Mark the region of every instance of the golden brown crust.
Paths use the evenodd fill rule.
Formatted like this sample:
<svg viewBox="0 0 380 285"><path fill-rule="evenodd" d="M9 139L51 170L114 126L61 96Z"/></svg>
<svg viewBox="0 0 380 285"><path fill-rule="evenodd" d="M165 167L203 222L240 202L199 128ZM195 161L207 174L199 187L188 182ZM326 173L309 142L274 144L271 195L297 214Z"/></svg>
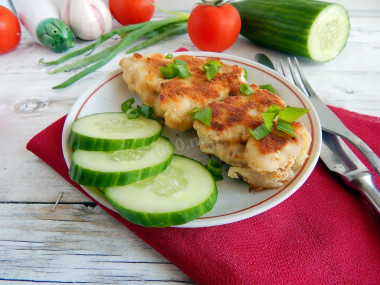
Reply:
<svg viewBox="0 0 380 285"><path fill-rule="evenodd" d="M208 127L203 124L198 122L194 122L194 127L204 133L205 136L209 136L212 140L221 141L247 142L252 135L250 134L249 129L253 130L264 122L263 121L261 114L267 110L270 105L276 105L284 109L286 106L282 99L276 95L266 90L259 89L257 85L253 84L250 85L255 92L251 95L245 96L240 93L235 96L229 96L224 100L211 102L206 106L212 109L211 127Z"/></svg>
<svg viewBox="0 0 380 285"><path fill-rule="evenodd" d="M272 133L262 139L258 141L257 142L258 150L263 154L273 153L283 149L286 144L294 138L290 136L290 135L282 133L273 128Z"/></svg>
<svg viewBox="0 0 380 285"><path fill-rule="evenodd" d="M256 140L249 131L254 129L263 123L262 115L272 104L283 108L287 107L281 98L266 90L262 90L255 84L250 85L256 93L246 96L239 92L240 85L245 82L242 68L222 63L219 73L210 81L206 77L203 65L211 60L220 60L216 58L197 58L192 56L182 55L175 58L186 62L188 69L192 74L191 78L165 80L159 70L159 66L165 66L175 59L167 60L163 54L155 54L147 55L135 54L130 57L120 60L120 65L123 70L123 77L130 90L138 94L144 103L153 107L155 116L165 118L165 123L168 127L179 130L186 130L194 126L199 136L199 148L203 152L217 156L231 166L227 175L234 178L240 177L256 190L281 187L294 176L296 169L302 165L307 157L311 141L310 134L303 125L297 122L293 123L294 131L296 138L279 131L274 127L272 133L261 140ZM213 110L210 128L199 121L191 119L190 112L194 107L203 108L208 107Z"/></svg>
<svg viewBox="0 0 380 285"><path fill-rule="evenodd" d="M193 124L190 113L194 107L203 108L209 103L218 100L222 100L231 95L237 94L241 84L245 82L242 76L244 73L243 69L235 65L234 66L223 63L218 73L213 79L209 81L203 68L204 64L211 60L221 60L217 58L198 58L193 56L181 55L169 60L162 54L152 54L143 56L136 53L130 57L120 60L120 65L123 70L123 77L130 91L137 93L141 98L144 103L154 108L155 116L165 118L165 123L168 127L179 130L186 130L191 128ZM159 68L173 62L176 59L185 61L192 76L188 78L175 78L167 80L164 79Z"/></svg>
<svg viewBox="0 0 380 285"><path fill-rule="evenodd" d="M198 121L194 121L194 127L197 131L199 138L199 146L202 152L215 155L231 166L228 173L230 177L236 178L240 177L250 185L252 189L257 190L280 187L294 176L296 169L302 165L307 157L307 153L311 142L310 135L302 124L297 122L293 123L295 138L288 134L277 130L275 121L272 133L260 140L256 140L249 131L254 129L263 123L262 115L272 104L283 108L287 107L281 98L266 90L261 90L255 85L250 85L256 93L246 96L241 94L229 97L222 101L216 101L207 105L212 109L211 127L209 127Z"/></svg>
<svg viewBox="0 0 380 285"><path fill-rule="evenodd" d="M212 58L201 59L192 56L182 55L174 58L186 62L188 69L192 75L189 79L182 79L176 78L166 81L161 84L162 90L160 97L161 104L166 104L172 100L178 101L180 97L185 97L201 104L205 104L219 98L221 94L227 91L227 95L236 95L242 82L240 78L241 77L242 69L236 66L227 65L222 63L220 71L210 82L205 75L205 72L202 67L210 60L215 60L220 61L220 59Z"/></svg>
<svg viewBox="0 0 380 285"><path fill-rule="evenodd" d="M241 94L229 97L222 101L213 102L208 105L212 110L213 114L211 124L211 129L222 131L225 129L233 127L236 125L242 125L248 128L254 129L255 128L262 123L261 113L265 112L269 107L271 105L276 105L285 108L285 103L277 96L266 90L259 89L256 85L252 84L251 87L254 89L255 93L247 96Z"/></svg>

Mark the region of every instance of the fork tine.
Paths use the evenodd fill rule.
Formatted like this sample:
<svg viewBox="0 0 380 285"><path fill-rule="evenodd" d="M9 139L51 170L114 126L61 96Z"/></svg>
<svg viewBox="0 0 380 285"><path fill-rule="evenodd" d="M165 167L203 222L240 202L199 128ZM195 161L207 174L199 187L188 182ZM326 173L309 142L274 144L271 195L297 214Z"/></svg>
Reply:
<svg viewBox="0 0 380 285"><path fill-rule="evenodd" d="M310 97L311 102L319 114L322 127L323 130L330 133L341 137L345 139L358 149L372 166L378 175L380 175L380 160L371 148L363 141L348 129L343 123L320 98L314 91L304 75L297 58L294 58L296 68L293 66L290 58L288 58L289 67L292 78L290 78L305 95ZM289 79L288 73L285 70L283 62L280 59L280 62L283 76ZM296 76L296 69L298 74L300 76ZM300 78L301 82L297 79Z"/></svg>
<svg viewBox="0 0 380 285"><path fill-rule="evenodd" d="M286 77L286 76L283 65L281 58L279 61L279 64L276 64L276 71L285 77Z"/></svg>
<svg viewBox="0 0 380 285"><path fill-rule="evenodd" d="M290 58L288 57L287 59L290 71L293 81L297 87L301 89L301 91L308 96L310 96L306 87L300 82L299 78L296 73L295 69ZM298 67L299 65L297 67L297 71L300 76L303 83L305 83L304 82ZM294 60L297 64L298 63L297 58L294 58Z"/></svg>
<svg viewBox="0 0 380 285"><path fill-rule="evenodd" d="M318 97L317 95L312 88L310 84L306 78L297 59L298 58L294 58L294 59L296 66L298 72L303 83L305 89L309 95L310 96L314 96Z"/></svg>

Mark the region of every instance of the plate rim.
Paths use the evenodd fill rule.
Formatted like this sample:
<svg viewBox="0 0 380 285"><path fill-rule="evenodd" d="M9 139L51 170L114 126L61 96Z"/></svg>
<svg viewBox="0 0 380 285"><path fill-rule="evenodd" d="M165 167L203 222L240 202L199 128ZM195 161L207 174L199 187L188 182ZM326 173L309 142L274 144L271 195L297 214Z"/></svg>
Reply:
<svg viewBox="0 0 380 285"><path fill-rule="evenodd" d="M315 167L319 157L322 141L322 134L320 122L317 113L310 101L306 96L294 83L275 71L261 64L249 59L234 55L222 53L195 51L187 51L183 52L172 52L173 56L184 55L189 55L197 57L213 57L234 62L237 64L241 63L254 68L269 75L286 86L293 94L297 96L302 104L310 110L307 114L309 117L312 136L312 147L309 151L309 156L297 173L295 177L277 192L269 197L249 207L230 213L208 217L200 217L186 224L174 226L181 228L191 228L206 227L222 225L243 220L260 214L272 208L285 201L301 187L309 177ZM102 76L78 97L68 113L63 126L61 143L64 160L69 169L71 158L71 150L67 143L68 136L72 122L77 118L88 100L102 87L116 78L123 75L120 67ZM108 202L108 204L98 201L102 194L92 191L89 194L89 187L79 185L88 196L95 201L112 212L117 213ZM298 180L290 189L285 187L296 179ZM74 117L75 111L77 113ZM306 165L308 167L305 171Z"/></svg>

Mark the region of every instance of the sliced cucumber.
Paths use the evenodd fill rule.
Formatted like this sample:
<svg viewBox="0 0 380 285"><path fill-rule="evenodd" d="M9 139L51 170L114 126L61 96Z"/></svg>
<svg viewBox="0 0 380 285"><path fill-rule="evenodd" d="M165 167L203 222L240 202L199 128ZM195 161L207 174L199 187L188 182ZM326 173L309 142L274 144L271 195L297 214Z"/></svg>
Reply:
<svg viewBox="0 0 380 285"><path fill-rule="evenodd" d="M87 116L77 119L72 125L68 141L69 145L76 149L100 151L110 151L134 148L137 148L148 145L155 141L160 135L162 131L162 126L158 121L141 117L134 119L128 119L124 113L118 112L107 112L105 113L100 113Z"/></svg>
<svg viewBox="0 0 380 285"><path fill-rule="evenodd" d="M330 5L319 13L311 27L308 42L309 53L312 59L318 61L328 61L334 58L342 51L346 44L349 35L350 27L348 14L342 5Z"/></svg>
<svg viewBox="0 0 380 285"><path fill-rule="evenodd" d="M197 161L178 155L174 155L170 166L164 171L156 176L122 187L110 187L104 189L105 196L121 216L133 223L149 227L164 227L182 224L186 223L199 217L212 209L217 199L217 190L215 181L209 171Z"/></svg>
<svg viewBox="0 0 380 285"><path fill-rule="evenodd" d="M121 150L109 152L97 151L89 151L77 149L73 152L69 174L72 180L82 185L99 187L116 186L125 185L156 175L166 169L170 162L173 155L174 147L172 143L167 138L159 137L156 141L149 145L134 149Z"/></svg>

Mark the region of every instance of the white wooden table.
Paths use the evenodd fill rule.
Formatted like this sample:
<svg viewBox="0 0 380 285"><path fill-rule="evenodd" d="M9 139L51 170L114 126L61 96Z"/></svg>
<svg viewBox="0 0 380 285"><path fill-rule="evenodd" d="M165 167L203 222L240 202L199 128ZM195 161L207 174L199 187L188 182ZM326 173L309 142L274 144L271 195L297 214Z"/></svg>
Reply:
<svg viewBox="0 0 380 285"><path fill-rule="evenodd" d="M193 282L178 269L92 202L63 179L43 162L24 148L27 142L37 133L67 113L77 98L102 75L116 69L122 54L106 66L68 88L54 91L50 88L68 78L69 74L47 75L50 68L38 63L40 58L55 59L58 55L37 44L23 28L21 42L15 51L0 56L0 262L0 280L8 284L40 282L48 283L125 284L187 284ZM351 19L351 34L345 50L333 61L322 64L301 60L304 69L314 88L327 103L361 113L376 116L380 115L380 2L376 0L354 1L342 0L338 1L348 8ZM235 45L224 52L252 59L256 53L262 52L276 60L287 56L255 45L240 37ZM179 47L196 50L186 34L149 48L141 52L170 52ZM156 3L173 8L184 1L182 8L189 11L195 1L156 0ZM64 195L53 213L52 208L61 191Z"/></svg>

